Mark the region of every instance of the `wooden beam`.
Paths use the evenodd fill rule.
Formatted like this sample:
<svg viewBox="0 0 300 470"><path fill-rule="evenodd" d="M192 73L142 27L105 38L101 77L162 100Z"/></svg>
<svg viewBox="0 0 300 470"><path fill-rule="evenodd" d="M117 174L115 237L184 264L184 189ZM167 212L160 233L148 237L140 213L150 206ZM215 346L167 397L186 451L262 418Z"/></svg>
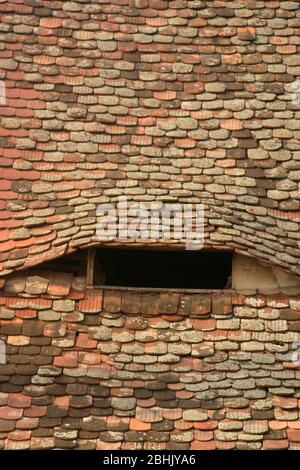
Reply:
<svg viewBox="0 0 300 470"><path fill-rule="evenodd" d="M87 276L86 274L87 280L87 285L88 287L93 286L94 282L94 265L95 249L91 248L89 248L87 252Z"/></svg>

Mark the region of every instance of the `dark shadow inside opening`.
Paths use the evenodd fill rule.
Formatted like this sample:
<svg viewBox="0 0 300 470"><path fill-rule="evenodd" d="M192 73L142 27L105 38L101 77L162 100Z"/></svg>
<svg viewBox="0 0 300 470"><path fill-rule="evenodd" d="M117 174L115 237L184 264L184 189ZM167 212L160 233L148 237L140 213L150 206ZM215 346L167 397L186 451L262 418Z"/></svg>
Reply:
<svg viewBox="0 0 300 470"><path fill-rule="evenodd" d="M136 287L169 288L196 289L231 289L232 253L223 251L190 251L130 249L101 248L96 250L95 263L94 284L98 285L102 284L113 286Z"/></svg>

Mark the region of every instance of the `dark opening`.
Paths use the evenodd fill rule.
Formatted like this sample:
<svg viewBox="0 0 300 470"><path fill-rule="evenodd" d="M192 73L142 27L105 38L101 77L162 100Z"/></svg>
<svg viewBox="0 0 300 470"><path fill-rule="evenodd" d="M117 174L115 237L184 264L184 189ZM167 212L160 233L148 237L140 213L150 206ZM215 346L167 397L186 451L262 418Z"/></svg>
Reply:
<svg viewBox="0 0 300 470"><path fill-rule="evenodd" d="M201 251L166 251L127 249L109 249L98 249L95 256L95 263L94 284L104 284L112 286L137 287L168 288L201 289L218 289L231 288L232 252Z"/></svg>

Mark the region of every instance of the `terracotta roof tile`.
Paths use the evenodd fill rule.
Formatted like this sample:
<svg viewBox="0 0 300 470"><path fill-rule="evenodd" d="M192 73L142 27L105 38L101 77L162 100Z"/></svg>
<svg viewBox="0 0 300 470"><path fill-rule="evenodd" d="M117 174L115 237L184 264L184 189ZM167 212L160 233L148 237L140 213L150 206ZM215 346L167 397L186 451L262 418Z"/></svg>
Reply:
<svg viewBox="0 0 300 470"><path fill-rule="evenodd" d="M114 1L114 15L111 15L109 2L88 9L86 4L71 2L57 4L44 9L44 15L39 14L40 6L20 2L1 2L0 8L12 29L1 55L1 80L6 84L6 101L1 107L2 122L0 142L1 151L0 216L9 232L16 227L45 227L49 231L39 250L31 249L13 265L9 253L16 247L34 246L39 241L29 232L28 239L12 240L10 232L2 242L3 261L2 274L33 265L57 256L60 239L65 240L60 255L72 248L95 243L95 222L90 221L87 236L82 225L76 225L77 216L81 217L76 198L82 197L85 190L99 188L104 197L127 193L142 201L150 195L154 183L157 197L169 194L184 203L188 196L207 204L207 248L217 242L240 251L239 238L243 238L242 250L299 273L299 245L288 225L278 231L280 219L298 222L299 203L297 196L298 147L296 141L299 130L298 105L292 103L292 85L298 76L296 14L295 2L263 2L259 9L260 25L252 23L258 12L254 4L243 4L237 9L220 6L220 2L211 2L209 16L202 4L177 4L168 9L163 1L131 0L126 7L130 13L121 24L118 19L124 14L124 6ZM188 164L182 181L173 176L179 154ZM221 185L213 181L213 169L218 170L218 176L224 176L232 169L232 182ZM228 225L227 235L213 220L222 207ZM254 227L261 222L259 211L268 211L268 228L258 232ZM59 220L68 220L74 230L60 236ZM125 168L147 164L144 178ZM41 202L50 212L35 216L27 209L42 207ZM251 215L245 236L241 211ZM120 189L119 179L130 181L130 189ZM249 172L255 172L253 186L246 184ZM287 26L294 32L289 43L284 32ZM85 24L89 17L97 27L87 30ZM278 54L277 64L269 62L269 55ZM94 215L94 208L86 206L87 217ZM154 157L161 171L151 170ZM263 36L266 29L276 31L276 35ZM61 54L52 54L55 47L63 48ZM26 183L41 185L37 191ZM11 21L18 14L18 25ZM184 127L191 124L195 119L195 128ZM277 233L275 244L271 233ZM26 65L20 58L26 55Z"/></svg>

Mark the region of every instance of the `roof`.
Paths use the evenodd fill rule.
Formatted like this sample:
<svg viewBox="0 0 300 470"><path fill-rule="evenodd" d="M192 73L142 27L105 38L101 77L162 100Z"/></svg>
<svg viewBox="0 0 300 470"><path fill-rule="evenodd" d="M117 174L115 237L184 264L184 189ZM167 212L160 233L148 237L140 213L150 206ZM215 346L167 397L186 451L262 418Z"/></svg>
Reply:
<svg viewBox="0 0 300 470"><path fill-rule="evenodd" d="M232 248L238 252L265 259L300 274L299 257L300 106L296 87L300 71L299 13L298 2L196 1L165 2L160 0L101 1L60 1L16 0L0 3L4 46L0 52L0 66L1 94L0 165L0 268L3 275L97 243L95 229L97 205L123 195L138 201L192 201L205 203L206 246Z"/></svg>

